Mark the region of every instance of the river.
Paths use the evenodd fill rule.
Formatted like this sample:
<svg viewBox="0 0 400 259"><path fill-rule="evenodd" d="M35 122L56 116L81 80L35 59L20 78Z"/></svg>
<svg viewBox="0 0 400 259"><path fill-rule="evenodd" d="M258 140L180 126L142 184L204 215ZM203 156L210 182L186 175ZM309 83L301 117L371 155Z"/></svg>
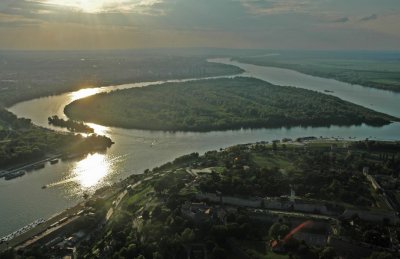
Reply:
<svg viewBox="0 0 400 259"><path fill-rule="evenodd" d="M25 176L11 181L0 180L0 236L5 235L39 218L47 218L60 211L76 204L82 199L85 192L92 192L100 187L109 185L132 174L142 173L145 169L154 167L172 160L178 156L193 152L203 153L209 150L214 150L237 144L280 139L285 137L294 138L304 136L316 136L364 139L400 140L400 123L393 123L383 127L371 127L366 125L346 127L303 127L249 130L224 131L203 133L183 132L174 133L158 131L130 130L90 124L95 129L96 133L104 134L112 138L115 143L105 154L93 154L74 161L61 162L55 165L46 164L46 168L31 172ZM255 66L231 61L227 59L215 59L209 61L235 65L247 71L243 75L262 79L278 85L289 85L318 91L337 96L343 99L392 115L400 117L400 94L355 85L351 85L333 80L314 77L285 69ZM101 92L138 87L142 87L152 84L159 84L164 82L152 82L84 89L79 91L55 96L41 98L19 103L13 106L9 110L20 117L30 118L36 125L52 128L47 124L47 117L57 114L63 118L63 107L72 101ZM45 185L49 185L48 189L41 189ZM325 89L333 92L326 93Z"/></svg>

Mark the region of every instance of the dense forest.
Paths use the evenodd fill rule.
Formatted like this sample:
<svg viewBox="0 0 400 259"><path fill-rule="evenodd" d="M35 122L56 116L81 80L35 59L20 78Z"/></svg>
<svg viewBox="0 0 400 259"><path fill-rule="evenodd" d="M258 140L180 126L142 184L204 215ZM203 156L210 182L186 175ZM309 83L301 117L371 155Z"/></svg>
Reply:
<svg viewBox="0 0 400 259"><path fill-rule="evenodd" d="M48 121L50 125L53 125L57 127L67 128L69 131L73 132L90 133L94 133L94 129L90 127L82 122L80 122L72 120L65 120L60 118L56 115L55 115L48 118Z"/></svg>
<svg viewBox="0 0 400 259"><path fill-rule="evenodd" d="M65 113L73 119L88 121L105 125L140 129L182 131L203 131L248 128L254 128L290 126L317 126L366 124L379 126L384 125L397 118L382 114L342 100L336 97L329 96L312 91L291 87L276 86L257 79L240 77L233 79L219 79L195 81L183 83L169 83L161 85L112 92L98 95L76 101L65 108Z"/></svg>
<svg viewBox="0 0 400 259"><path fill-rule="evenodd" d="M22 52L14 51L4 52L0 51L0 104L8 106L18 102L40 97L62 93L68 91L75 91L83 88L139 82L148 82L162 80L191 78L237 74L243 71L237 67L207 62L205 57L171 54L167 51L161 52L149 53L138 51L97 51L33 52Z"/></svg>
<svg viewBox="0 0 400 259"><path fill-rule="evenodd" d="M86 138L80 135L68 134L64 134L52 131L42 128L34 126L28 119L18 118L10 112L0 109L0 169L4 169L9 166L21 164L40 159L49 154L70 153L82 153L94 151L100 149L104 149L111 146L112 142L109 138L102 136L92 135Z"/></svg>

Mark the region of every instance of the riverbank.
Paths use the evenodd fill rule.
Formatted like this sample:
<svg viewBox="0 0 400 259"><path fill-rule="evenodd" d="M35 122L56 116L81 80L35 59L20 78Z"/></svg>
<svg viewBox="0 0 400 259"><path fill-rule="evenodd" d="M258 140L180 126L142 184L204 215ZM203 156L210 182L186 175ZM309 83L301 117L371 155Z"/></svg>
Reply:
<svg viewBox="0 0 400 259"><path fill-rule="evenodd" d="M398 93L400 92L400 81L398 75L400 71L400 63L398 60L399 53L394 52L392 55L384 55L384 57L363 55L357 55L353 58L350 52L343 56L341 55L335 56L336 53L327 56L322 53L314 53L310 52L302 54L300 52L296 53L281 53L283 55L250 57L245 57L235 58L235 60L245 63L257 65L282 68L294 70L306 74L336 80L354 85L356 84L377 89L386 90Z"/></svg>
<svg viewBox="0 0 400 259"><path fill-rule="evenodd" d="M289 69L265 66L260 66L238 62L228 58L220 58L216 59L209 59L210 62L220 63L237 66L246 71L243 75L245 76L249 76L263 80L275 85L286 86L294 86L300 88L311 90L338 97L342 100L357 104L370 109L397 117L400 117L400 93L372 88L354 84L354 85L332 79L328 79L321 77L312 76ZM327 90L331 92L326 92Z"/></svg>
<svg viewBox="0 0 400 259"><path fill-rule="evenodd" d="M399 142L353 141L340 141L333 139L320 139L313 137L295 139L286 138L280 141L251 143L233 146L201 155L194 153L180 157L143 174L130 177L110 188L104 188L86 201L84 208L80 207L73 211L63 213L41 226L42 233L32 239L28 237L16 247L23 256L33 253L37 256L73 254L82 257L97 256L107 258L116 253L126 253L130 245L135 244L134 255L151 255L156 252L164 255L172 251L171 243L178 250L195 241L197 245L205 246L204 240L211 240L210 247L205 248L206 254L212 254L216 245L229 254L229 242L223 241L233 239L241 253L248 254L251 247L258 254L265 254L265 244L286 241L274 236L271 230L276 223L287 225L287 231L308 220L318 227L312 228L298 236L293 235L294 239L304 240L313 253L323 250L312 247L331 246L343 253L336 244L328 240L341 240L346 243L357 244L357 249L367 248L369 254L375 249L395 253L398 244L390 238L398 231L393 226L400 221L393 208L384 207L385 194L372 195L375 187L368 179L378 173L391 175L400 162L399 152L400 148ZM371 229L380 230L382 240L390 239L389 243L382 242L371 244L363 240L364 232ZM387 153L394 154L394 163L384 172L377 170L377 165L387 164ZM171 238L171 234L180 237L174 243L166 242L166 246L148 246L148 242L159 244ZM324 242L315 242L306 236L315 237L317 233ZM347 225L354 215L360 215L360 220ZM253 244L262 239L263 246L259 249ZM388 219L385 226L381 225L383 218ZM383 193L391 191L383 187Z"/></svg>
<svg viewBox="0 0 400 259"><path fill-rule="evenodd" d="M60 228L71 223L88 212L88 207L85 205L87 201L78 204L72 207L66 209L50 217L40 224L26 232L8 241L2 242L0 245L0 254L10 248L22 249L29 246L34 243L58 230ZM101 190L91 197L91 200L95 200L100 198L104 199L108 199L120 191L120 189L116 186L115 186Z"/></svg>
<svg viewBox="0 0 400 259"><path fill-rule="evenodd" d="M104 150L110 147L113 143L111 139L105 136L100 136L93 134L86 136L78 135L70 133L62 133L53 131L33 124L30 119L20 118L8 111L0 110L0 124L3 128L0 128L0 169L4 170L27 162L34 163L33 167L39 166L32 169L39 169L40 164L35 162L43 159L49 154L87 153L100 150Z"/></svg>
<svg viewBox="0 0 400 259"><path fill-rule="evenodd" d="M46 163L55 160L57 160L62 157L62 154L56 154L58 155L53 155L43 159L33 162L31 162L27 164L22 164L13 166L6 168L2 168L3 172L4 171L2 175L0 177L5 177L10 174L16 173L23 170L30 171L34 170L38 170L44 168Z"/></svg>

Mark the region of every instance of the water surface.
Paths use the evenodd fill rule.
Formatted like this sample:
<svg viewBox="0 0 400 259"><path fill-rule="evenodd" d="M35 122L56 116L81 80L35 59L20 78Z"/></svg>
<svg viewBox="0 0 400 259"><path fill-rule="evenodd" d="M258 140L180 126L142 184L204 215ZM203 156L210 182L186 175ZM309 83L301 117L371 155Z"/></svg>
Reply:
<svg viewBox="0 0 400 259"><path fill-rule="evenodd" d="M366 125L346 127L302 127L270 129L224 131L203 133L183 132L174 133L158 131L132 130L109 127L91 124L95 129L97 133L105 134L113 139L116 143L105 154L93 154L75 161L68 161L53 165L47 164L44 169L32 172L24 177L9 181L0 180L0 236L7 234L41 217L46 218L74 204L83 199L83 193L93 191L102 186L109 185L130 175L142 173L146 169L161 165L179 156L192 152L197 152L201 153L237 144L280 139L285 137L294 138L305 136L316 136L363 139L368 138L387 140L400 140L400 123L394 123L383 127L371 127ZM332 95L392 115L400 117L400 94L359 86L355 86L333 80L314 77L285 69L254 66L231 61L226 58L212 61L237 65L246 71L245 75L262 79L278 85L289 85L323 92L327 90L333 91ZM72 101L101 92L136 87L142 87L152 84L159 84L163 82L141 83L87 89L55 96L41 98L16 104L8 109L20 117L30 118L36 125L53 128L47 124L47 117L54 115L64 116L63 111L64 107ZM40 189L44 185L51 185L46 189Z"/></svg>

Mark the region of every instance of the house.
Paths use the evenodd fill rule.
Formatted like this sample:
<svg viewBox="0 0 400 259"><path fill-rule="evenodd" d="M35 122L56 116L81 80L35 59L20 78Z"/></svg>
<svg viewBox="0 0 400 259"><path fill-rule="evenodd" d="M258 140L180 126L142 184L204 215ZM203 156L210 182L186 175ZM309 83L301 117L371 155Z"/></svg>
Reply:
<svg viewBox="0 0 400 259"><path fill-rule="evenodd" d="M331 231L331 225L325 222L313 221L313 222L294 234L293 237L298 240L301 240L307 243L308 245L318 247L325 247L327 244L329 235Z"/></svg>
<svg viewBox="0 0 400 259"><path fill-rule="evenodd" d="M325 205L317 203L303 201L299 199L296 199L295 202L291 202L288 198L284 197L278 198L265 198L253 197L245 198L229 196L221 196L217 194L211 193L196 193L196 198L200 200L219 203L229 205L242 207L259 208L275 210L298 211L302 212L322 214L327 215L331 214Z"/></svg>
<svg viewBox="0 0 400 259"><path fill-rule="evenodd" d="M184 202L186 203L182 205L181 210L182 214L188 218L196 222L196 223L200 223L208 220L211 219L212 215L212 208L206 204L204 203L196 203Z"/></svg>

